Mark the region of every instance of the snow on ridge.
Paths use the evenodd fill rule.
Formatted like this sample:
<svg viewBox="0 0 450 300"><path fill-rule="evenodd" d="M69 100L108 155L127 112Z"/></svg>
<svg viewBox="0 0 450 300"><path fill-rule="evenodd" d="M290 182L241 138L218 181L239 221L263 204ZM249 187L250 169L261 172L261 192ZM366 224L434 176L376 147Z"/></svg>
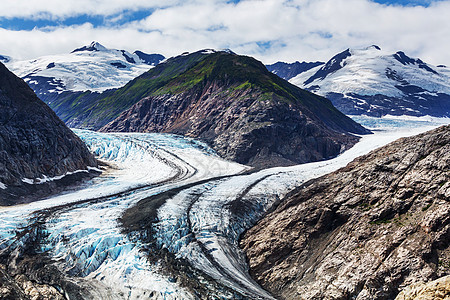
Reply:
<svg viewBox="0 0 450 300"><path fill-rule="evenodd" d="M327 75L324 79L317 79L307 85L303 84L319 70L324 66L319 66L288 80L293 84L303 88L313 88L313 91L323 96L331 92L345 94L350 93L362 95L371 95L382 94L388 96L399 97L405 94L395 86L403 83L388 77L388 72L393 74L398 78L406 81L410 84L421 87L431 92L436 92L450 94L450 74L443 68L438 68L430 65L426 65L438 74L433 73L416 64L403 64L393 57L394 55L372 46L364 49L349 49L351 55L345 58L340 69Z"/></svg>
<svg viewBox="0 0 450 300"><path fill-rule="evenodd" d="M109 49L97 43L93 47L101 51L75 50L71 53L65 54L43 56L35 59L22 61L11 61L6 64L9 69L18 76L22 78L44 77L60 79L65 90L78 91L84 91L88 90L101 92L108 89L121 87L131 80L137 77L152 68L153 66L145 63L137 54L123 50Z"/></svg>
<svg viewBox="0 0 450 300"><path fill-rule="evenodd" d="M0 189L6 189L7 187L4 183L0 182Z"/></svg>
<svg viewBox="0 0 450 300"><path fill-rule="evenodd" d="M49 177L45 175L42 175L42 178L33 178L35 179L27 178L22 178L22 182L29 184L43 184L49 182L57 181L67 176L79 173L88 173L91 171L102 172L101 170L95 167L87 166L87 169L82 169L73 171L69 171L64 174L52 177Z"/></svg>

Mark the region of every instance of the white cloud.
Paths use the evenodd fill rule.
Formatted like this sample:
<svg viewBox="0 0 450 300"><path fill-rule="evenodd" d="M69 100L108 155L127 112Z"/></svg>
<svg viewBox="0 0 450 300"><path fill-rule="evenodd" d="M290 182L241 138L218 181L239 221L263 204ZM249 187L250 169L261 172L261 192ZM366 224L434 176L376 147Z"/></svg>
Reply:
<svg viewBox="0 0 450 300"><path fill-rule="evenodd" d="M381 5L367 0L246 0L235 4L222 0L165 1L163 6L157 6L163 1L128 1L132 6L125 6L123 1L95 1L79 0L76 7L64 6L57 9L43 9L45 3L52 2L57 7L56 0L38 1L42 5L40 12L60 17L82 11L94 14L98 11L117 13L122 9L133 7L151 7L156 10L146 19L126 24L119 27L94 27L89 24L40 30L20 31L0 30L1 43L0 54L28 58L44 54L66 52L96 39L108 47L132 50L138 49L148 52L161 53L167 56L176 55L185 51L193 51L204 48L230 48L237 53L251 55L268 63L280 60L288 61L303 60L326 60L338 52L350 47L363 47L373 44L377 44L386 50L394 52L400 50L434 64L450 64L450 26L448 26L448 13L450 9L450 0L435 2L428 7L417 6L409 7ZM271 47L258 46L267 42ZM29 8L36 13L40 10ZM6 14L4 8L1 13Z"/></svg>
<svg viewBox="0 0 450 300"><path fill-rule="evenodd" d="M156 0L129 0L125 1L121 0L82 0L72 1L50 0L15 0L11 1L2 1L2 8L0 11L0 17L5 17L10 18L14 17L25 18L34 18L38 19L47 18L57 19L71 17L84 14L91 15L109 15L119 13L124 10L132 10L149 9L165 7L175 5L183 1L177 0L166 0L162 1Z"/></svg>

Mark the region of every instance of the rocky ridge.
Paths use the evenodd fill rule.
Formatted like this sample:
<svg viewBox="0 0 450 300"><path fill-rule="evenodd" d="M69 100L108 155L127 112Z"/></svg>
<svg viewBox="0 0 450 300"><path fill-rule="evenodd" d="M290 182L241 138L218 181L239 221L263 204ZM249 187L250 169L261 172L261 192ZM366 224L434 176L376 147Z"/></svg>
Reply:
<svg viewBox="0 0 450 300"><path fill-rule="evenodd" d="M265 288L281 299L393 299L404 287L417 282L427 282L450 274L450 126L445 126L414 137L404 138L356 159L344 168L318 179L308 182L289 194L276 209L265 217L243 236L241 244L248 257L251 275Z"/></svg>
<svg viewBox="0 0 450 300"><path fill-rule="evenodd" d="M0 63L0 198L0 205L13 204L41 196L49 192L59 184L51 179L57 177L62 177L68 173L80 170L87 172L88 166L96 167L98 163L81 140L70 130L64 124L48 106L39 99L23 80L11 73L4 65ZM71 176L79 178L82 174L76 173ZM64 184L70 182L66 177Z"/></svg>
<svg viewBox="0 0 450 300"><path fill-rule="evenodd" d="M290 165L326 159L335 156L355 143L359 139L350 133L364 134L370 132L335 109L328 100L298 88L267 71L263 64L250 57L241 56L227 52L207 52L202 51L184 56L184 60L196 60L184 70L147 93L145 97L100 130L110 132L169 132L201 139L207 142L223 157L241 163L259 167ZM163 68L173 68L169 61L151 70L149 74Z"/></svg>

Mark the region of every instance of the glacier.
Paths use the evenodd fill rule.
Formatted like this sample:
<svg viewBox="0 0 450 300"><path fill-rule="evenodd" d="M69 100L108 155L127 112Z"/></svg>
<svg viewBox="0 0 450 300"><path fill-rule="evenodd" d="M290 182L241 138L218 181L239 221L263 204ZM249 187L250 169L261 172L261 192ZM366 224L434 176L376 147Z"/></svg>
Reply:
<svg viewBox="0 0 450 300"><path fill-rule="evenodd" d="M37 221L35 216L41 216L43 238L37 251L51 257L58 269L69 278L81 286L88 286L91 292L89 299L115 299L119 298L138 299L145 297L156 299L196 299L196 294L173 276L161 271L163 262L148 255L157 247L173 254L177 260L187 261L189 265L245 298L258 299L274 299L249 276L245 258L238 245L240 235L259 220L265 213L291 190L306 181L328 173L344 166L358 156L365 154L398 138L417 134L446 123L450 123L448 119L424 119L374 118L362 116L354 116L364 125L374 130L374 134L362 136L360 142L334 159L289 167L272 168L254 172L248 167L221 159L204 143L188 138L170 134L138 133L101 133L84 130L74 130L77 134L106 166L102 170L102 174L84 184L81 188L29 204L9 207L0 207L0 253L10 252L24 246L24 238L20 233ZM139 239L139 232L126 234L121 226L120 219L125 211L142 200L172 190L176 192L157 208L157 219L152 225L156 245L150 245ZM222 298L231 298L224 294Z"/></svg>

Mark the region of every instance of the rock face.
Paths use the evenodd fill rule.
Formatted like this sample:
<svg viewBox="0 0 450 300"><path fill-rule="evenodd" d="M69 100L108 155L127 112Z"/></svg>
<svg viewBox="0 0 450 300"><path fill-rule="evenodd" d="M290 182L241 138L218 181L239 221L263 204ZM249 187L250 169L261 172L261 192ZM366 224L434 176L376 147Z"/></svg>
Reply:
<svg viewBox="0 0 450 300"><path fill-rule="evenodd" d="M48 178L64 175L68 172L72 172L76 170L86 170L88 166L97 166L96 160L81 140L70 130L64 124L49 107L38 98L25 82L10 72L4 65L0 63L0 196L0 205L18 203L20 197L32 193L37 196L46 189L51 188L51 184L41 184Z"/></svg>
<svg viewBox="0 0 450 300"><path fill-rule="evenodd" d="M438 300L446 300L450 299L450 276L446 276L433 281L426 283L419 283L409 286L402 291L395 299L398 300L425 300L429 299Z"/></svg>
<svg viewBox="0 0 450 300"><path fill-rule="evenodd" d="M450 274L450 125L414 137L401 139L355 160L344 168L303 185L286 197L282 203L243 236L241 243L248 257L251 275L265 288L281 299L393 299L405 286L418 282L426 282Z"/></svg>
<svg viewBox="0 0 450 300"><path fill-rule="evenodd" d="M167 132L180 134L201 139L210 144L222 157L257 167L294 164L320 160L335 156L356 142L357 138L349 133L368 133L368 131L335 109L328 100L298 88L267 71L264 65L252 58L225 52L206 53L194 64L164 84L124 112L116 119L101 129L102 131L143 132ZM154 68L174 68L167 62ZM194 53L183 58L190 61L200 53Z"/></svg>

